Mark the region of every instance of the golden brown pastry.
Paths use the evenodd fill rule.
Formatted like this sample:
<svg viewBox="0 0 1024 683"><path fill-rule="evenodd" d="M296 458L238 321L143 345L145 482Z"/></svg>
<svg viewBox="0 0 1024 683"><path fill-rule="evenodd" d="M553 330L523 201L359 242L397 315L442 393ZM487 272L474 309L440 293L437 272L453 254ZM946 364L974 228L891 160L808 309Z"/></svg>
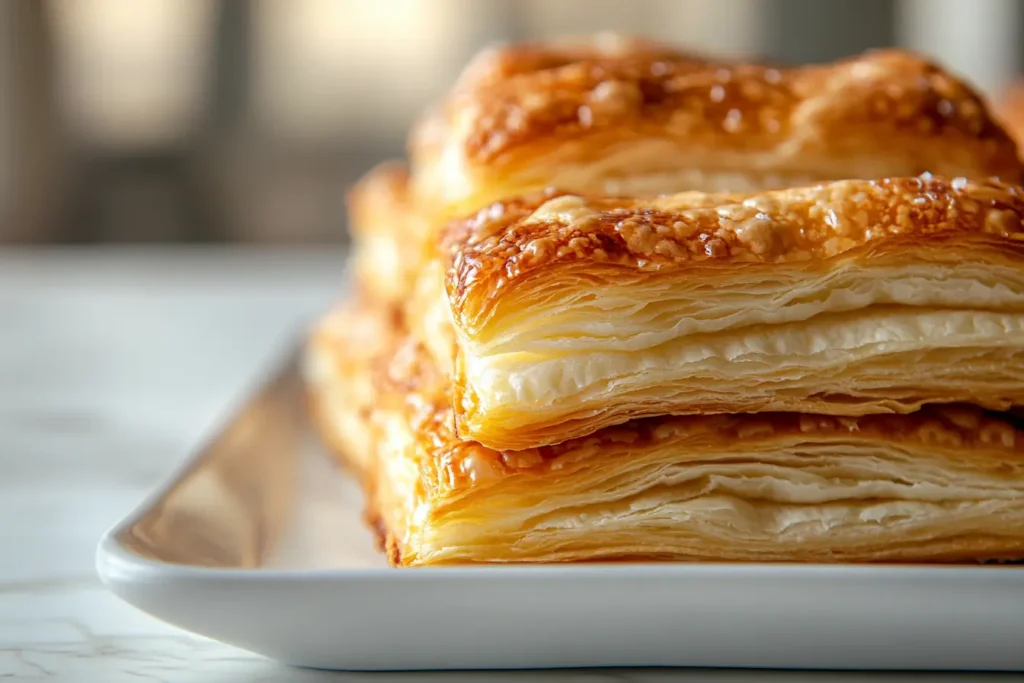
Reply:
<svg viewBox="0 0 1024 683"><path fill-rule="evenodd" d="M423 321L413 325L441 367L453 373L458 434L498 449L521 449L576 438L631 419L657 415L787 411L843 415L910 412L927 403L970 402L999 411L1024 401L1024 197L1019 187L929 177L846 182L746 195L682 194L648 201L557 194L496 204L451 227L445 246L446 290L421 297ZM430 331L447 325L455 330L446 338Z"/></svg>
<svg viewBox="0 0 1024 683"><path fill-rule="evenodd" d="M424 259L426 233L414 208L409 192L409 174L406 166L401 162L389 161L378 165L365 175L347 195L350 231L353 239L353 262L356 280L366 295L381 302L400 303L412 291L418 271Z"/></svg>
<svg viewBox="0 0 1024 683"><path fill-rule="evenodd" d="M908 561L961 561L1024 558L1024 439L1012 423L968 407L930 407L912 415L881 415L844 418L791 414L669 417L636 421L553 446L517 451L496 451L457 437L445 381L420 346L406 342L393 360L373 417L377 457L371 505L393 565L418 566L454 563L552 562L622 559L853 562Z"/></svg>
<svg viewBox="0 0 1024 683"><path fill-rule="evenodd" d="M463 215L499 199L552 186L575 192L646 195L692 190L740 192L848 178L870 178L924 173L1019 182L1023 176L1014 145L975 90L923 57L899 50L876 51L832 64L787 68L709 60L643 41L599 37L588 43L522 45L482 52L467 68L447 99L421 119L410 140L414 193L437 216Z"/></svg>
<svg viewBox="0 0 1024 683"><path fill-rule="evenodd" d="M320 434L335 456L359 475L366 475L371 468L375 441L369 430L371 412L378 401L378 382L374 376L381 358L388 359L399 341L401 323L398 311L361 293L351 299L339 303L316 323L307 341L303 354L303 375L313 419Z"/></svg>
<svg viewBox="0 0 1024 683"><path fill-rule="evenodd" d="M1015 147L971 88L915 55L896 51L878 52L835 64L787 70L764 65L717 62L644 40L605 35L573 42L516 45L483 51L466 68L444 103L419 122L409 141L415 176L400 162L388 162L372 170L349 195L357 278L378 300L404 301L414 289L414 275L423 268L441 227L449 218L464 216L495 200L555 185L565 191L646 196L692 190L744 192L837 179L916 175L926 170L947 176L1022 178Z"/></svg>
<svg viewBox="0 0 1024 683"><path fill-rule="evenodd" d="M974 91L938 67L908 52L883 51L828 65L788 69L711 60L645 41L602 37L570 44L524 45L484 52L467 68L445 101L419 123L410 141L411 171L392 161L373 170L348 196L360 293L318 324L307 349L305 372L319 429L363 479L370 520L396 565L644 559L771 561L968 561L1024 558L1024 463L1018 418L985 413L1024 403L1024 199L1013 185L1024 179L1016 147Z"/></svg>

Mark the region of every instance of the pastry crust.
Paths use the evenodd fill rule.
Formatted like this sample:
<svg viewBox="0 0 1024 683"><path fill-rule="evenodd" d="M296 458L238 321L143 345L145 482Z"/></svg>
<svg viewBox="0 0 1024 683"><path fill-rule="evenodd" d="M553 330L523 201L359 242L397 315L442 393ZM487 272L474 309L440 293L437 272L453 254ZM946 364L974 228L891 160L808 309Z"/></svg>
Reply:
<svg viewBox="0 0 1024 683"><path fill-rule="evenodd" d="M973 89L929 60L901 50L880 50L830 64L790 68L711 60L643 41L601 38L568 46L536 44L485 51L470 64L447 99L424 116L412 133L409 146L416 195L439 216L461 215L504 197L554 186L577 192L648 195L686 190L747 191L847 178L869 178L924 173L1019 182L1023 176L1014 144Z"/></svg>
<svg viewBox="0 0 1024 683"><path fill-rule="evenodd" d="M427 249L426 242L430 234L415 209L410 193L408 168L403 162L387 161L373 168L347 194L347 203L350 231L353 238L353 261L356 279L365 294L381 302L394 304L401 303L412 290Z"/></svg>
<svg viewBox="0 0 1024 683"><path fill-rule="evenodd" d="M365 477L372 468L375 440L370 430L370 414L378 402L380 381L375 378L379 363L389 359L400 340L402 316L398 310L361 293L350 299L339 303L316 323L309 336L304 350L302 371L312 418L320 435L335 457L358 476Z"/></svg>
<svg viewBox="0 0 1024 683"><path fill-rule="evenodd" d="M357 472L367 493L367 520L393 565L630 560L953 562L1024 559L1024 439L1018 412L1024 403L1024 206L1017 148L975 92L941 68L913 54L889 49L826 65L792 68L716 61L646 41L604 36L572 43L523 45L487 51L471 62L444 102L421 120L410 139L411 169L391 161L372 170L347 196L360 294L321 319L308 341L304 370L316 424L339 458Z"/></svg>
<svg viewBox="0 0 1024 683"><path fill-rule="evenodd" d="M401 302L410 296L443 224L492 202L554 186L564 191L642 197L684 191L747 192L848 178L876 178L932 172L952 177L998 177L1013 183L1024 178L1015 146L970 87L915 55L896 51L875 52L834 64L794 69L715 61L645 40L604 35L572 42L518 45L482 51L465 70L445 101L419 122L408 143L414 172L394 160L374 168L348 195L350 223L355 240L355 267L360 283L380 301Z"/></svg>
<svg viewBox="0 0 1024 683"><path fill-rule="evenodd" d="M791 414L667 417L636 421L553 446L517 451L497 451L457 437L446 383L422 347L407 340L391 365L373 418L378 454L374 479L374 517L381 525L392 565L419 566L455 563L552 562L634 559L677 560L860 562L912 561L953 562L1024 558L1024 438L1010 421L964 406L930 407L911 415L880 415L846 418Z"/></svg>
<svg viewBox="0 0 1024 683"><path fill-rule="evenodd" d="M424 294L421 318L455 326L446 340L419 322L412 326L429 345L438 365L452 374L459 434L498 449L521 449L576 438L627 420L655 415L787 411L845 415L910 412L927 403L970 402L998 411L1024 402L1024 201L1019 187L926 177L867 181L849 181L749 195L730 196L689 193L646 201L558 194L499 203L451 226L443 247L447 277L445 295Z"/></svg>

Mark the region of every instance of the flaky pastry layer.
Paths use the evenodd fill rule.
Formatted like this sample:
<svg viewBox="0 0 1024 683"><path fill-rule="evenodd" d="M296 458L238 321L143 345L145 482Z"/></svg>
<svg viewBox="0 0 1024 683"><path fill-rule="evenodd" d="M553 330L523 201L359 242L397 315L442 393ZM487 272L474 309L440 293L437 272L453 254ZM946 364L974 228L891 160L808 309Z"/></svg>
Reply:
<svg viewBox="0 0 1024 683"><path fill-rule="evenodd" d="M483 51L467 68L445 101L428 113L414 130L409 145L416 195L444 215L458 215L507 196L551 186L586 192L637 195L682 191L744 191L806 184L826 180L932 173L1019 182L1022 176L1015 146L976 91L940 67L919 56L899 50L875 51L831 64L789 68L711 60L645 41L601 37L577 44L528 44Z"/></svg>
<svg viewBox="0 0 1024 683"><path fill-rule="evenodd" d="M846 181L744 196L688 193L656 199L620 199L546 193L543 197L498 203L451 227L445 243L446 290L422 298L422 318L453 326L454 350L414 324L440 366L453 372L459 434L495 448L526 448L580 436L635 418L665 414L788 411L848 415L912 411L929 402L971 402L999 411L1024 401L1024 200L1018 187L927 177L870 181Z"/></svg>
<svg viewBox="0 0 1024 683"><path fill-rule="evenodd" d="M409 567L457 563L556 562L633 559L676 560L858 562L951 562L1024 558L1024 438L1011 421L964 406L930 407L912 415L880 415L846 418L793 414L669 417L635 421L553 446L516 451L496 451L457 437L448 388L423 348L408 341L400 347L383 382L371 429L377 444L371 515L384 533L391 563Z"/></svg>
<svg viewBox="0 0 1024 683"><path fill-rule="evenodd" d="M340 302L317 321L309 334L302 356L302 372L312 417L320 434L336 457L359 476L366 476L372 469L375 441L370 429L370 414L378 402L381 382L374 373L386 371L379 367L393 352L402 330L400 312L395 308L376 300L363 291L355 296Z"/></svg>
<svg viewBox="0 0 1024 683"><path fill-rule="evenodd" d="M371 169L347 194L347 205L350 229L353 239L353 262L356 280L366 295L386 304L394 305L401 304L414 288L417 276L424 263L426 254L431 252L428 242L435 234L417 211L410 195L408 170L403 162L387 161Z"/></svg>

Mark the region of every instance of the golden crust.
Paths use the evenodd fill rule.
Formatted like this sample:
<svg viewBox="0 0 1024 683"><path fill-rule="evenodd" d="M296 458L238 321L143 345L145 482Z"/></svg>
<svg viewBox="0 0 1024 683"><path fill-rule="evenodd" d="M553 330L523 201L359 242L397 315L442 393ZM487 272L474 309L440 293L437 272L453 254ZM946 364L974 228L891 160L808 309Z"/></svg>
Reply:
<svg viewBox="0 0 1024 683"><path fill-rule="evenodd" d="M992 168L1020 173L1013 159L1005 158L1007 137L977 92L923 57L897 50L876 51L828 65L782 69L764 65L715 62L649 45L609 55L589 51L545 53L545 48L520 47L497 58L491 56L473 65L469 78L463 78L456 97L474 97L472 117L456 112L468 125L462 143L467 156L491 163L512 149L556 132L563 137L634 123L666 126L665 135L681 135L690 139L723 138L739 149L768 148L790 138L798 127L813 127L818 145L882 144L910 137L917 145L922 135L931 139L998 143L980 151L985 158L999 159ZM888 132L889 140L858 140L857 132ZM860 125L870 128L858 131L849 128Z"/></svg>
<svg viewBox="0 0 1024 683"><path fill-rule="evenodd" d="M853 180L746 195L687 193L656 199L630 199L574 196L552 190L529 199L516 199L492 204L466 220L453 222L444 238L447 273L447 291L457 324L469 330L485 317L498 296L535 273L551 276L555 269L584 264L613 276L631 271L712 273L721 279L723 272L740 273L750 264L800 265L821 270L855 258L870 261L888 252L897 255L933 245L959 258L966 245L1019 260L1024 254L1024 195L1019 187L988 181L923 177L863 181Z"/></svg>
<svg viewBox="0 0 1024 683"><path fill-rule="evenodd" d="M568 37L548 42L530 42L509 44L484 48L473 57L460 75L453 89L456 92L471 92L502 84L514 78L576 66L587 63L593 66L611 66L625 70L631 68L637 74L646 73L653 62L662 60L669 61L687 60L696 63L708 63L707 59L695 53L684 53L673 47L641 37L606 32L590 36Z"/></svg>
<svg viewBox="0 0 1024 683"><path fill-rule="evenodd" d="M364 175L347 193L346 199L350 220L350 230L357 239L371 234L379 228L390 229L389 223L395 208L400 209L408 204L409 174L407 165L403 162L395 160L388 160L377 165Z"/></svg>
<svg viewBox="0 0 1024 683"><path fill-rule="evenodd" d="M678 62L698 65L708 62L697 55L683 53L671 47L636 37L602 34L589 39L543 43L517 43L485 48L475 55L462 71L445 100L425 112L413 128L409 142L410 155L415 160L431 154L448 143L456 120L462 117L478 136L485 136L489 127L495 138L501 137L515 117L487 118L484 107L514 106L517 92L524 100L530 92L526 88L535 87L531 101L542 111L553 103L557 93L540 90L547 85L555 86L557 76L567 70L577 72L590 70L596 74L609 69L609 76L621 73L632 73L636 79L649 70L654 62ZM487 102L483 100L503 95L506 99ZM473 150L466 139L466 153Z"/></svg>
<svg viewBox="0 0 1024 683"><path fill-rule="evenodd" d="M988 504L956 489L955 478L968 471L980 490L993 486L1024 490L1024 437L1011 421L968 406L929 407L909 416L879 415L854 418L785 414L666 417L636 421L556 445L519 451L496 451L458 437L447 393L423 348L407 340L381 391L388 396L377 414L378 434L405 432L405 437L382 446L377 474L379 515L387 530L389 557L393 564L408 566L453 562L562 561L618 558L795 561L960 561L1024 556L1024 508L1017 504L1011 516L1001 518L1007 529L968 513L969 506ZM849 487L843 477L886 478L874 471L879 457L895 459L911 478L934 464L936 482L901 482L909 506L920 504L939 519L927 532L915 531L915 537L900 538L895 527L879 530L866 511L875 504L867 493L836 493L843 501L821 502L823 514L838 516L844 526L863 527L849 537L871 536L871 542L847 546L838 533L833 543L812 528L800 538L753 534L748 545L673 537L689 525L684 518L655 530L641 526L607 534L600 509L617 509L613 493L599 488L612 479L632 491L629 477L650 477L650 469L631 472L628 464L660 457L651 467L697 469L715 461L726 479L732 463L774 463L787 462L795 479L820 465L837 478L821 486ZM534 518L518 509L563 496L578 508L560 523L552 509ZM788 505L786 496L761 487L755 497L735 506L765 506L769 517ZM682 499L718 499L713 477L693 491L676 491ZM961 530L944 538L942 514L950 523L969 516L973 536ZM951 509L939 512L944 494L934 492L918 502L915 490L948 485ZM566 541L530 540L558 535L554 529L588 526L590 538L566 531ZM654 497L668 505L671 489L652 480L642 487L663 488ZM604 502L595 509L577 507L590 495ZM635 490L622 504L643 507ZM806 500L785 514L799 515L808 508ZM573 481L596 488L573 490ZM869 454L861 461L843 451ZM829 465L814 464L816 457L825 457ZM776 450L805 455L781 457ZM651 537L664 544L652 550ZM411 471L415 481L401 481ZM521 527L509 521L522 517ZM896 517L909 515L907 506Z"/></svg>
<svg viewBox="0 0 1024 683"><path fill-rule="evenodd" d="M815 180L931 173L1019 182L1023 178L1015 146L976 91L935 64L913 53L884 49L830 64L790 68L709 60L641 41L624 42L614 49L528 45L487 52L472 63L444 103L427 114L411 136L410 153L423 196L440 195L463 211L483 197L487 202L510 193L544 187L546 179L574 165L587 166L605 157L610 149L657 139L675 145L676 153L665 147L657 149L658 164L647 158L624 170L666 172L682 168L743 173L774 172L786 175ZM542 160L548 169L520 176L529 165ZM574 191L601 191L589 174L587 187L568 187ZM461 168L459 175L446 174L452 165ZM677 186L659 190L709 189ZM610 176L623 175L623 169L610 169Z"/></svg>
<svg viewBox="0 0 1024 683"><path fill-rule="evenodd" d="M402 302L413 286L427 247L426 242L430 234L415 210L410 192L408 168L403 162L386 161L373 168L348 192L347 199L350 231L354 239L354 266L356 279L360 286L368 295L381 302L394 304Z"/></svg>
<svg viewBox="0 0 1024 683"><path fill-rule="evenodd" d="M369 430L370 414L379 399L378 388L382 385L373 374L386 368L377 368L381 362L390 362L394 346L398 344L402 328L401 315L397 309L362 295L339 303L316 322L307 340L303 358L303 375L307 390L309 407L315 427L332 453L343 464L362 477L370 470L373 456L374 440Z"/></svg>
<svg viewBox="0 0 1024 683"><path fill-rule="evenodd" d="M571 42L514 45L482 52L467 67L444 103L419 121L409 141L413 173L400 162L389 161L372 170L348 195L357 277L379 300L400 301L408 297L440 228L447 220L474 212L487 203L556 186L567 192L645 197L690 190L740 192L806 185L826 180L910 176L928 172L949 177L997 177L1012 183L1024 179L1016 148L973 90L932 64L907 52L881 51L829 65L791 69L714 61L650 41L607 35Z"/></svg>

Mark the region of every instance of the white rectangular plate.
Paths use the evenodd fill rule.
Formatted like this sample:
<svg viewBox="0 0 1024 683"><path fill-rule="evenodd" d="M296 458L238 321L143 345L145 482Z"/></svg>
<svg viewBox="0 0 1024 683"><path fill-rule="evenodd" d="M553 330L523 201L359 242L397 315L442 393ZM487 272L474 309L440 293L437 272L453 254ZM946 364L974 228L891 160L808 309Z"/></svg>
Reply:
<svg viewBox="0 0 1024 683"><path fill-rule="evenodd" d="M102 539L96 556L100 577L117 595L144 611L180 627L291 664L338 670L654 666L864 669L1024 670L1024 566L867 566L664 564L463 567L407 570L388 569L362 525L360 491L322 451L306 420L301 386L294 361L288 364L178 476Z"/></svg>

